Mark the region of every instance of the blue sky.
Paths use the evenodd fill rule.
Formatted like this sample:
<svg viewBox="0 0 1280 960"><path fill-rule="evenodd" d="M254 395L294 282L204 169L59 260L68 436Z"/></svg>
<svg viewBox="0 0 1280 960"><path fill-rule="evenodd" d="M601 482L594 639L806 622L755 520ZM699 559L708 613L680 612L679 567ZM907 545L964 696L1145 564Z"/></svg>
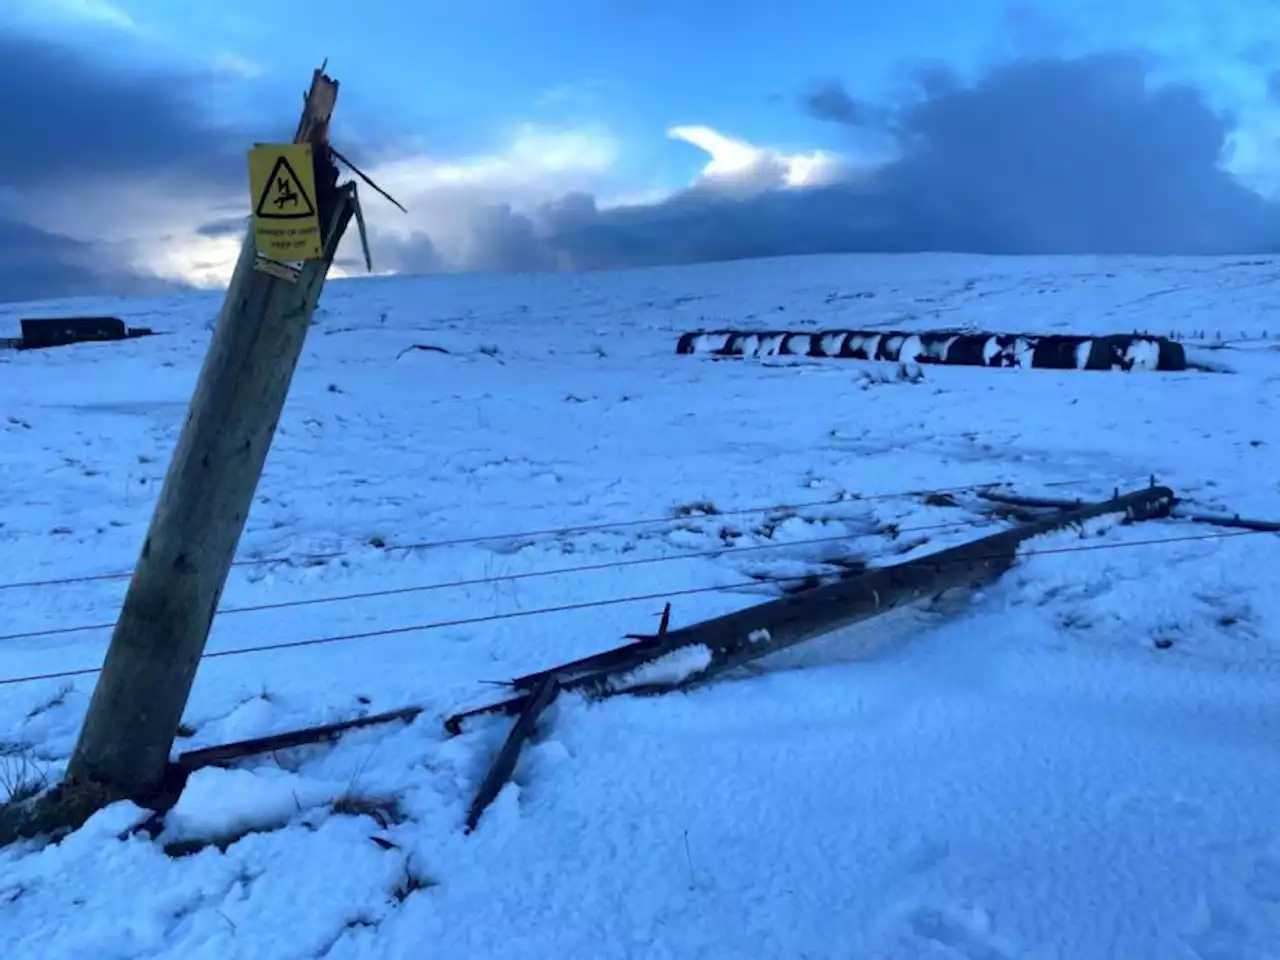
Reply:
<svg viewBox="0 0 1280 960"><path fill-rule="evenodd" d="M275 16L255 0L16 0L23 27L95 49L107 38L124 45L119 65L200 62L260 74L232 84L229 104L209 103L210 110L235 109L241 119L268 117L282 85L297 84L323 56L348 84L343 111L373 136L421 138L446 155L483 150L503 128L526 121L604 127L627 142L636 177L656 166L665 176L683 181L702 165L695 152L666 142L663 131L679 124L707 124L745 139L792 150L839 145L839 136L793 109L796 94L817 78L839 77L850 90L870 98L892 90L905 64L935 58L971 72L992 58L1029 50L1071 52L1128 47L1163 55L1169 72L1200 77L1234 103L1257 92L1237 62L1254 40L1276 35L1280 5L1254 0L1063 0L1016 4L997 0L736 0L732 3L680 0L474 0L464 3L429 0L312 0L303 17L291 16L285 4Z"/></svg>
<svg viewBox="0 0 1280 960"><path fill-rule="evenodd" d="M901 3L865 3L817 0L797 5L768 0L737 0L732 4L670 0L480 0L459 4L427 0L313 1L302 18L264 15L261 3L230 0L20 0L24 28L93 50L108 38L124 47L116 62L122 67L199 61L248 75L221 87L209 110L266 121L284 86L295 85L326 55L334 73L347 81L342 114L373 137L418 138L444 155L481 151L513 124L526 122L606 128L631 146L626 158L636 177L655 169L673 184L687 180L704 162L696 151L667 142L663 131L674 125L708 123L746 139L799 150L839 138L794 110L795 95L817 77L840 76L850 87L874 92L891 82L896 68L913 57L934 56L966 64L1000 41L1008 11L1003 4L930 0Z"/></svg>
<svg viewBox="0 0 1280 960"><path fill-rule="evenodd" d="M985 76L1011 63L1127 53L1141 64L1144 84L1192 83L1201 111L1176 123L1195 127L1209 112L1231 111L1220 135L1223 161L1247 185L1268 192L1277 179L1270 156L1280 137L1267 80L1279 69L1280 5L1271 0L317 0L295 9L258 0L5 0L0 26L11 42L45 44L33 61L50 60L51 50L80 59L86 76L113 82L117 104L144 82L182 106L124 109L102 135L135 140L139 150L184 134L208 134L214 147L288 134L301 89L320 58L343 83L335 137L408 195L413 215L408 221L376 212L393 269L541 269L584 265L567 244L510 258L489 248L510 249L516 233L542 236L552 221L560 231L585 229L581 203L566 214L564 199L588 194L599 208L641 202L650 206L589 224L610 234L616 258L601 266L700 257L653 237L659 218L726 215L723 203L695 205L685 192L719 186L740 200L743 189L775 209L779 188L829 189L849 168L890 161L904 152L902 102L921 97L920 64L944 64L952 84L981 86ZM226 272L237 240L209 225L234 221L240 200L229 181L242 171L200 170L199 199L180 212L147 195L141 161L112 208L115 234L88 236L73 212L103 197L30 202L34 185L0 179L0 212L136 275L216 283ZM745 252L875 247L874 238L839 239L827 228L806 230L790 247L778 227ZM861 106L879 105L881 122L835 122L805 98L824 85ZM1077 80L1027 73L1028 88L1061 97L1073 84L1110 71L1112 86L1126 82L1114 65L1078 67ZM1075 248L1106 231L1096 224L1024 231ZM999 109L1021 109L1020 121L1044 122L1006 87ZM934 224L918 242L978 242ZM1219 185L1198 184L1217 216L1226 201ZM1012 239L982 241L1000 251L1020 252ZM881 246L912 248L898 229ZM822 169L817 179L799 182L797 169ZM956 117L979 115L955 97ZM1192 150L1169 132L1169 151ZM987 188L963 184L971 199Z"/></svg>

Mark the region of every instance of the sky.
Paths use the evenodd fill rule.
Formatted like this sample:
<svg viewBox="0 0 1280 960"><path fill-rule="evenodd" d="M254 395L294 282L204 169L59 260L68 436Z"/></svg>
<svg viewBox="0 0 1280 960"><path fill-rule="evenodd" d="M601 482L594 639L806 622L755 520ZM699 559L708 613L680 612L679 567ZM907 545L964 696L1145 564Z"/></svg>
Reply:
<svg viewBox="0 0 1280 960"><path fill-rule="evenodd" d="M1273 0L898 0L894 2L738 0L731 4L677 0L366 0L361 4L322 0L294 9L241 0L5 0L0 6L0 54L8 83L0 108L0 302L93 293L137 294L226 283L238 251L249 205L245 152L253 142L289 140L311 70L324 60L342 85L332 134L335 145L408 207L407 214L363 192L377 272L584 270L801 253L940 250L985 253L1248 253L1280 250L1280 42L1280 4ZM337 274L363 272L353 231L340 254Z"/></svg>

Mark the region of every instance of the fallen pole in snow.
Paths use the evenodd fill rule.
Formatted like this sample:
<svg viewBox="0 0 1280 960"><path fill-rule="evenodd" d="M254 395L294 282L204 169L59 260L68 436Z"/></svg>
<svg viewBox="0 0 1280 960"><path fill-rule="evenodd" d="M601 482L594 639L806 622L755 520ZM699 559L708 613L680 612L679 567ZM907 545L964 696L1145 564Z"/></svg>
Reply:
<svg viewBox="0 0 1280 960"><path fill-rule="evenodd" d="M1251 519L1233 515L1207 514L1190 512L1179 507L1179 501L1175 501L1169 515L1173 519L1227 528L1266 532L1280 532L1280 521ZM999 494L988 491L980 491L975 494L977 498L1001 505L1030 510L1052 510L1063 511L1076 509L1082 505L1080 500L1033 497Z"/></svg>
<svg viewBox="0 0 1280 960"><path fill-rule="evenodd" d="M468 829L473 829L486 805L494 799L514 764L513 754L528 737L533 722L559 691L579 692L594 700L618 694L658 694L701 684L741 665L949 590L978 587L996 580L1016 562L1018 548L1033 538L1108 515L1119 515L1125 523L1167 516L1177 498L1169 488L1153 485L1105 501L1084 505L902 563L871 569L857 576L685 627L638 639L632 644L512 680L515 697L447 718L445 728L456 735L468 718L493 713L521 716L518 730L513 732L468 814Z"/></svg>

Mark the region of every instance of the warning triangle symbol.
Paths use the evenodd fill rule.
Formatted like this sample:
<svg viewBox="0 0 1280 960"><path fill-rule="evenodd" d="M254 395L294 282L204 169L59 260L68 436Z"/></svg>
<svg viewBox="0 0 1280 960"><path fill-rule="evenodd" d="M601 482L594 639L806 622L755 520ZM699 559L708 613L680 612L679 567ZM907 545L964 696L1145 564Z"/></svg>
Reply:
<svg viewBox="0 0 1280 960"><path fill-rule="evenodd" d="M299 177L286 157L279 155L265 184L255 209L255 216L260 219L300 219L316 216L316 211L312 199L308 196Z"/></svg>

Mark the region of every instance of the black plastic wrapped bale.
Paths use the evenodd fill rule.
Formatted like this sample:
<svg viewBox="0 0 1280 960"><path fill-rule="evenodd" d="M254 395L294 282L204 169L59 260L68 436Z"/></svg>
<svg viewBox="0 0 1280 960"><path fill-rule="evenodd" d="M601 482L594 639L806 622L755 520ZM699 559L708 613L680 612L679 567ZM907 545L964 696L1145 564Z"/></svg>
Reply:
<svg viewBox="0 0 1280 960"><path fill-rule="evenodd" d="M815 343L818 339L817 335L805 333L792 333L785 336L782 352L787 355L794 356L814 356Z"/></svg>
<svg viewBox="0 0 1280 960"><path fill-rule="evenodd" d="M1157 338L1158 360L1156 369L1160 371L1181 372L1188 370L1186 352L1182 344L1166 338Z"/></svg>
<svg viewBox="0 0 1280 960"><path fill-rule="evenodd" d="M757 332L741 332L730 334L722 355L749 357L772 357L792 354L798 352L789 348L788 344L793 337L802 336L784 331L761 331ZM803 356L805 345L801 345L799 351Z"/></svg>
<svg viewBox="0 0 1280 960"><path fill-rule="evenodd" d="M708 330L706 331L694 331L682 334L678 341L677 350L677 355L691 355L705 353L722 356L730 355L729 344L735 332L727 330Z"/></svg>
<svg viewBox="0 0 1280 960"><path fill-rule="evenodd" d="M786 332L772 331L758 333L753 355L760 357L772 357L784 354L788 336Z"/></svg>
<svg viewBox="0 0 1280 960"><path fill-rule="evenodd" d="M845 334L838 357L862 360L872 360L879 348L880 335L863 331L851 331Z"/></svg>
<svg viewBox="0 0 1280 960"><path fill-rule="evenodd" d="M1130 371L1135 367L1171 372L1187 370L1185 350L1182 345L1166 338L1131 335L1114 335L1095 338L1084 369L1093 370L1114 370Z"/></svg>
<svg viewBox="0 0 1280 960"><path fill-rule="evenodd" d="M699 331L682 333L678 340L676 353L679 355L691 355L695 353L695 346L705 334Z"/></svg>
<svg viewBox="0 0 1280 960"><path fill-rule="evenodd" d="M1013 367L1018 366L1018 351L1019 341L1023 339L1016 335L1004 334L995 334L992 338L994 345L994 352L990 353L987 365L997 367Z"/></svg>
<svg viewBox="0 0 1280 960"><path fill-rule="evenodd" d="M1041 369L1073 370L1082 368L1081 356L1082 345L1089 351L1085 357L1093 355L1092 344L1098 342L1088 337L1070 335L1048 335L1036 340L1032 349L1032 366Z"/></svg>
<svg viewBox="0 0 1280 960"><path fill-rule="evenodd" d="M866 330L832 330L810 333L779 331L696 331L680 335L677 353L742 357L793 356L933 364L1066 370L1133 370L1186 371L1187 363L1184 346L1166 338L1132 334L1097 336L1073 334L1025 334L969 332L953 329L926 331Z"/></svg>
<svg viewBox="0 0 1280 960"><path fill-rule="evenodd" d="M942 331L927 331L916 335L920 343L920 349L916 356L902 358L905 360L923 363L945 363L951 345L963 335L961 331L949 330Z"/></svg>
<svg viewBox="0 0 1280 960"><path fill-rule="evenodd" d="M1110 370L1114 369L1129 370L1134 365L1127 355L1127 351L1134 338L1129 336L1103 336L1094 339L1086 361L1083 365L1084 370Z"/></svg>
<svg viewBox="0 0 1280 960"><path fill-rule="evenodd" d="M992 334L963 334L955 338L950 344L946 351L945 358L942 362L948 365L983 366L988 364L987 350L988 344L992 339Z"/></svg>
<svg viewBox="0 0 1280 960"><path fill-rule="evenodd" d="M21 320L22 344L23 349L49 348L84 342L124 340L129 334L124 320L112 317L67 317L63 318L33 318Z"/></svg>
<svg viewBox="0 0 1280 960"><path fill-rule="evenodd" d="M835 330L827 330L813 336L811 345L810 356L817 357L840 357L842 352L847 335L847 331Z"/></svg>
<svg viewBox="0 0 1280 960"><path fill-rule="evenodd" d="M906 338L904 334L892 333L886 333L880 337L874 351L874 359L881 361L897 362L900 358L901 348Z"/></svg>

